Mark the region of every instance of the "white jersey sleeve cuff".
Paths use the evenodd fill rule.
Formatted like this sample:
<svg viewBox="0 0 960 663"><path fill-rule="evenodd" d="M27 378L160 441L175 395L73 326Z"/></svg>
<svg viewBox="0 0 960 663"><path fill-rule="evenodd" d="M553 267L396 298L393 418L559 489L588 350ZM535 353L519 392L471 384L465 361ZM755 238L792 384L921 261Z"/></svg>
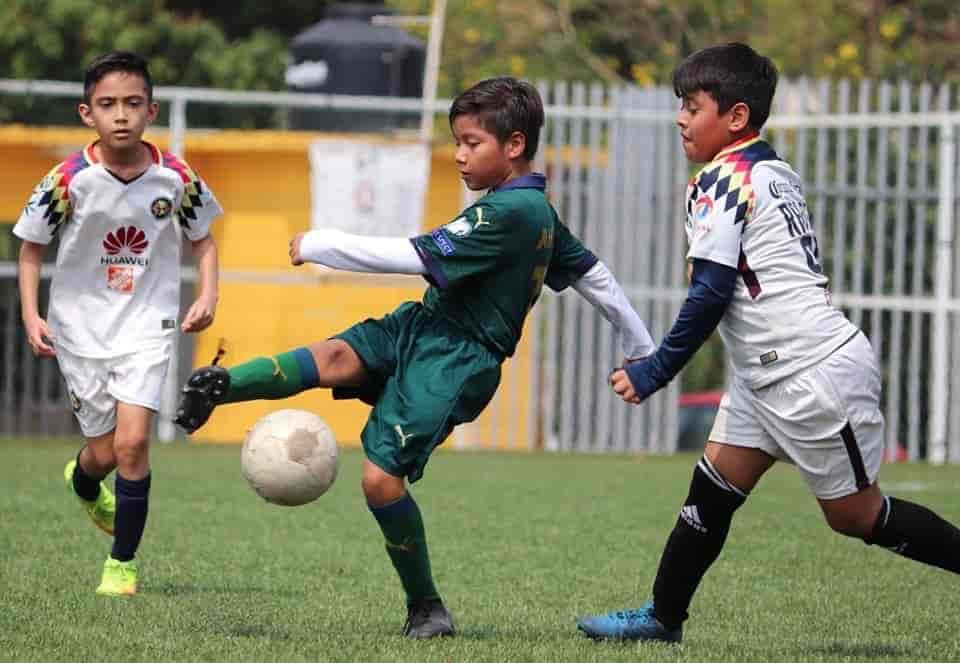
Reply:
<svg viewBox="0 0 960 663"><path fill-rule="evenodd" d="M603 262L599 261L573 284L573 288L596 308L614 327L621 335L621 342L624 355L629 359L643 358L653 353L656 347L647 328L628 300L622 288L613 275Z"/></svg>
<svg viewBox="0 0 960 663"><path fill-rule="evenodd" d="M427 271L415 249L408 238L372 237L351 234L332 229L319 229L307 232L303 235L300 246L300 256L304 261L319 264L336 269L365 273L423 274Z"/></svg>

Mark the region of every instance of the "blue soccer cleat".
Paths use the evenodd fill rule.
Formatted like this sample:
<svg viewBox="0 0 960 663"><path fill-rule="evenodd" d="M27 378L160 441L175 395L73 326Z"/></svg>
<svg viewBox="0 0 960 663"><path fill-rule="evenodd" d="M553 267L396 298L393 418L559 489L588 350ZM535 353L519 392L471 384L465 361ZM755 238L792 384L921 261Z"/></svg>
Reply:
<svg viewBox="0 0 960 663"><path fill-rule="evenodd" d="M638 609L617 611L606 614L581 617L577 619L577 628L593 640L655 640L674 643L679 643L682 638L682 626L672 630L662 624L654 615L653 602L649 601Z"/></svg>

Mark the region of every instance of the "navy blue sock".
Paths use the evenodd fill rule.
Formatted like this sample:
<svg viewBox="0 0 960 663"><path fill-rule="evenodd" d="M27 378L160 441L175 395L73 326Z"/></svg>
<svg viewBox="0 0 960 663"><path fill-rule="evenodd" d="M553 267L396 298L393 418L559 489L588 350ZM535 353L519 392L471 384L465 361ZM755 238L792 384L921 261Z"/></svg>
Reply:
<svg viewBox="0 0 960 663"><path fill-rule="evenodd" d="M87 501L92 502L96 500L100 493L100 483L103 478L94 478L85 473L80 464L80 453L78 453L77 460L72 477L72 482L75 493L83 499Z"/></svg>
<svg viewBox="0 0 960 663"><path fill-rule="evenodd" d="M140 480L132 481L124 478L117 472L115 481L116 495L116 510L114 528L114 541L111 556L118 561L128 561L134 558L144 530L148 509L148 498L151 480L150 474Z"/></svg>

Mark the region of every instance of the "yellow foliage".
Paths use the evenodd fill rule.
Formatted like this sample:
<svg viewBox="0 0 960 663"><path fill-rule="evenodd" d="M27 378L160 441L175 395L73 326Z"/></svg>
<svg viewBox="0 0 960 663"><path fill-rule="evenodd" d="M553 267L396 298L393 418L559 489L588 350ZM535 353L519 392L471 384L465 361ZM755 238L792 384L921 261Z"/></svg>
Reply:
<svg viewBox="0 0 960 663"><path fill-rule="evenodd" d="M888 40L892 41L901 35L902 28L899 22L893 19L882 22L879 28L879 31L882 37Z"/></svg>
<svg viewBox="0 0 960 663"><path fill-rule="evenodd" d="M641 86L648 86L654 84L654 64L650 63L639 63L631 65L631 76L636 83Z"/></svg>
<svg viewBox="0 0 960 663"><path fill-rule="evenodd" d="M840 59L848 61L856 59L859 55L859 49L857 45L849 41L840 45L837 50L837 53Z"/></svg>

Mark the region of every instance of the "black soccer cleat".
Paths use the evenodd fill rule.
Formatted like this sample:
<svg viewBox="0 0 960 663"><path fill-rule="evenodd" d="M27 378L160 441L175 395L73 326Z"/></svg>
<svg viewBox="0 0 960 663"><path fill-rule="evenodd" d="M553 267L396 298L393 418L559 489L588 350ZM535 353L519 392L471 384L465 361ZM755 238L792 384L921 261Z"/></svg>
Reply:
<svg viewBox="0 0 960 663"><path fill-rule="evenodd" d="M456 634L455 627L452 616L447 610L440 599L431 599L416 603L408 607L408 614L403 633L407 637L411 639L426 639L440 637L450 637Z"/></svg>
<svg viewBox="0 0 960 663"><path fill-rule="evenodd" d="M227 370L219 366L212 365L197 369L192 373L182 391L175 418L174 423L182 427L188 434L194 432L206 423L216 406L221 403L230 386L230 376Z"/></svg>

